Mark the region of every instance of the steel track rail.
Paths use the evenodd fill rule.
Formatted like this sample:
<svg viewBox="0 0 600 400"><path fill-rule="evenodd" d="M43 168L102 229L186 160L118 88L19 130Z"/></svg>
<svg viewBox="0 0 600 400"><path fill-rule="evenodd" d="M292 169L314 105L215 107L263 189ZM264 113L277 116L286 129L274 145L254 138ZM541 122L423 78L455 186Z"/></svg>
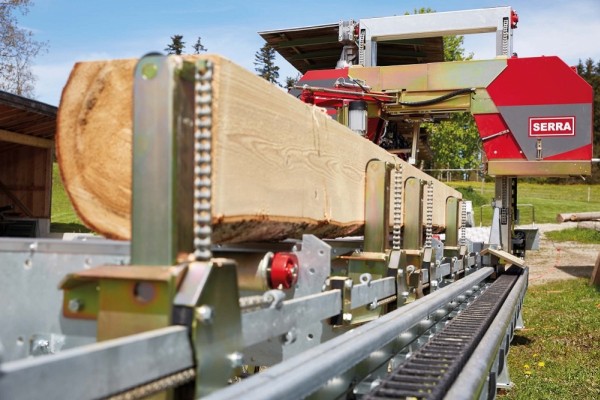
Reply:
<svg viewBox="0 0 600 400"><path fill-rule="evenodd" d="M338 377L379 349L393 341L400 334L482 281L492 274L493 268L483 268L452 284L380 318L315 347L250 378L209 395L206 399L215 400L247 398L258 399L296 399L308 397L329 381Z"/></svg>
<svg viewBox="0 0 600 400"><path fill-rule="evenodd" d="M441 399L455 380L482 338L488 330L522 272L520 268L515 267L498 278L486 291L473 301L470 305L447 324L442 331L435 335L430 341L417 351L404 363L383 379L379 386L362 398L366 400L409 399ZM462 391L466 396L471 397L473 392Z"/></svg>

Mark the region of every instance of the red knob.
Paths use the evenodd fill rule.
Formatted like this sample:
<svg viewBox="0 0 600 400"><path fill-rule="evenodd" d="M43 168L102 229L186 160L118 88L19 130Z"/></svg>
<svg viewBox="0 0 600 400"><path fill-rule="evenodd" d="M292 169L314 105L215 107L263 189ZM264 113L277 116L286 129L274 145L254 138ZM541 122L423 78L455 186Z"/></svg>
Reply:
<svg viewBox="0 0 600 400"><path fill-rule="evenodd" d="M269 278L269 286L274 289L281 287L285 289L289 289L297 282L298 274L298 260L296 255L292 253L286 253L282 252L280 253L275 253L271 262Z"/></svg>

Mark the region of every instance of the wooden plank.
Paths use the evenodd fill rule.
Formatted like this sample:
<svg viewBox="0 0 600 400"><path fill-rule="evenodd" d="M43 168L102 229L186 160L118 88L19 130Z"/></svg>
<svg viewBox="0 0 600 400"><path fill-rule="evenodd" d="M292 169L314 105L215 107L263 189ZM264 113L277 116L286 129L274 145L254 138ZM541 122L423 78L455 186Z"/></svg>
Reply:
<svg viewBox="0 0 600 400"><path fill-rule="evenodd" d="M34 136L13 132L4 129L0 129L0 141L3 141L18 144L49 149L54 146L54 140L42 138Z"/></svg>
<svg viewBox="0 0 600 400"><path fill-rule="evenodd" d="M235 242L278 239L310 233L323 237L336 237L360 233L364 223L364 201L365 169L368 161L375 158L403 164L405 179L412 176L433 181L435 194L433 224L441 230L445 225L445 201L450 196L461 198L461 194L357 135L327 116L322 110L303 103L271 84L223 58L202 55L214 61L213 118L213 221L215 242ZM132 110L132 77L136 60L115 60L109 61L77 63L63 92L58 118L57 155L65 187L81 219L92 229L109 237L125 239L130 238Z"/></svg>
<svg viewBox="0 0 600 400"><path fill-rule="evenodd" d="M27 217L33 217L33 214L31 210L10 190L5 186L3 182L0 181L0 192L4 193Z"/></svg>
<svg viewBox="0 0 600 400"><path fill-rule="evenodd" d="M600 219L600 211L596 212L590 212L568 213L561 213L557 214L557 222L561 223L571 221L582 221L595 220Z"/></svg>

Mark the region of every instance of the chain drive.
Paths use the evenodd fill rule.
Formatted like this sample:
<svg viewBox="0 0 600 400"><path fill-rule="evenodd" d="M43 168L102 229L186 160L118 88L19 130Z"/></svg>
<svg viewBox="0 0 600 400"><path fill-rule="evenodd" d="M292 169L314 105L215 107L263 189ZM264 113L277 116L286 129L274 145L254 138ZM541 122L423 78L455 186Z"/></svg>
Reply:
<svg viewBox="0 0 600 400"><path fill-rule="evenodd" d="M426 198L426 221L425 244L425 248L432 248L433 224L433 214L434 188L433 181L427 181Z"/></svg>
<svg viewBox="0 0 600 400"><path fill-rule="evenodd" d="M199 60L196 66L195 83L195 119L194 142L194 214L193 218L194 240L194 260L199 261L207 261L212 258L211 243L212 226L211 199L211 172L212 168L211 161L212 133L212 88L213 66L211 61L205 60Z"/></svg>
<svg viewBox="0 0 600 400"><path fill-rule="evenodd" d="M195 378L196 373L194 368L190 368L156 380L110 397L108 397L108 400L132 400L141 399L166 390L172 388L176 387L191 381Z"/></svg>
<svg viewBox="0 0 600 400"><path fill-rule="evenodd" d="M402 215L402 206L403 172L403 168L401 164L396 164L394 172L394 185L393 208L393 220L392 243L392 250L401 250L401 237Z"/></svg>
<svg viewBox="0 0 600 400"><path fill-rule="evenodd" d="M466 245L466 224L467 218L466 203L465 201L461 201L461 215L460 230L460 234L459 243L462 247L462 245Z"/></svg>

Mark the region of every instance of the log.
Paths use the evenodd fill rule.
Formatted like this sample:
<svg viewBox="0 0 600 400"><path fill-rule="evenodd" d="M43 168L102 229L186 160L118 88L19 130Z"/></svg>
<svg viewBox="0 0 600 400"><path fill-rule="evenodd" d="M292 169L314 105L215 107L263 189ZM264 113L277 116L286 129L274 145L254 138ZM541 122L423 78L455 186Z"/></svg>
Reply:
<svg viewBox="0 0 600 400"><path fill-rule="evenodd" d="M596 212L590 212L568 213L561 213L557 214L557 222L562 223L562 222L579 221L600 220L600 211Z"/></svg>
<svg viewBox="0 0 600 400"><path fill-rule="evenodd" d="M577 228L582 229L590 229L598 231L600 231L600 221L582 221L577 223Z"/></svg>
<svg viewBox="0 0 600 400"><path fill-rule="evenodd" d="M598 252L598 256L597 256L594 268L591 276L589 285L592 286L600 287L600 252Z"/></svg>
<svg viewBox="0 0 600 400"><path fill-rule="evenodd" d="M213 115L213 196L212 201L213 241L219 243L282 239L308 233L328 238L359 234L364 224L364 203L365 169L368 161L374 158L404 165L404 179L411 176L434 181L435 194L433 224L441 231L445 225L445 205L447 197L461 198L461 194L387 152L333 120L317 108L306 104L246 70L221 57L202 55L214 62ZM81 220L91 229L110 238L131 239L130 221L132 160L132 100L133 72L137 60L111 60L76 64L63 91L58 116L58 129L56 137L57 156L65 188Z"/></svg>

